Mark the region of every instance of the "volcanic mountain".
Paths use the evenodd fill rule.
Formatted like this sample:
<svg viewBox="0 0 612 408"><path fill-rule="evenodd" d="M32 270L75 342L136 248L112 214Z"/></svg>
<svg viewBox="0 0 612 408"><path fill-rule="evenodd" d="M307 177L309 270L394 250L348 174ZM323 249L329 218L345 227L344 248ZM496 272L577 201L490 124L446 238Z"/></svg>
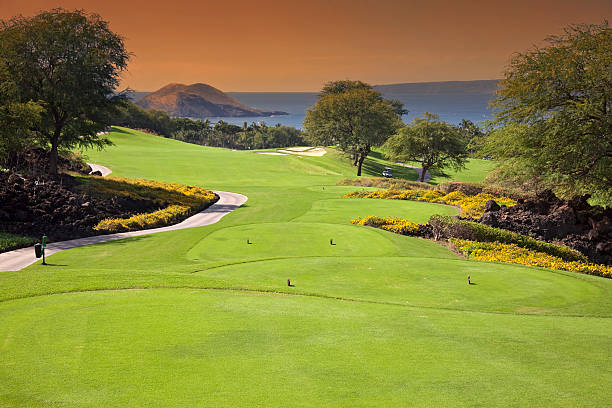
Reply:
<svg viewBox="0 0 612 408"><path fill-rule="evenodd" d="M268 111L249 107L223 92L207 84L199 83L188 85L173 83L139 99L135 103L144 108L164 111L174 117L204 118L211 117L242 117L261 116L286 115L286 112L278 111Z"/></svg>

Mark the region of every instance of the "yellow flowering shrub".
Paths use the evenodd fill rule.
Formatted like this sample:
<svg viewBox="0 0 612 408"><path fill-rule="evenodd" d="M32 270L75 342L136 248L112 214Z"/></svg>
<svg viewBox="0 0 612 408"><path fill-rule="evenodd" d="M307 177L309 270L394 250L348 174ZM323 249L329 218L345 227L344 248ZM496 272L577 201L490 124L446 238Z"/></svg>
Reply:
<svg viewBox="0 0 612 408"><path fill-rule="evenodd" d="M419 224L399 218L393 217L387 217L367 216L369 217L359 218L351 220L351 224L366 226L371 226L379 228L402 235L417 235L419 228Z"/></svg>
<svg viewBox="0 0 612 408"><path fill-rule="evenodd" d="M612 278L612 266L576 261L566 261L559 257L521 247L514 244L505 244L497 242L481 242L451 238L450 240L458 250L468 257L475 260L521 264L522 265L541 267L599 276L607 278Z"/></svg>
<svg viewBox="0 0 612 408"><path fill-rule="evenodd" d="M87 181L83 189L87 192L92 192L109 196L125 196L133 199L148 200L161 204L180 203L189 206L198 205L204 202L208 202L214 199L215 195L212 191L196 186L173 183L168 183L152 180L122 178L116 177L90 177Z"/></svg>
<svg viewBox="0 0 612 408"><path fill-rule="evenodd" d="M362 191L350 192L344 195L344 198L367 198L384 199L407 200L437 203L455 206L460 208L462 216L474 218L480 218L485 210L486 201L493 200L500 205L512 206L517 203L510 198L502 196L495 196L485 193L480 193L473 196L469 196L460 191L454 191L447 194L439 190L423 190L419 189L403 190L387 189L389 190L379 190L371 192L367 191Z"/></svg>
<svg viewBox="0 0 612 408"><path fill-rule="evenodd" d="M507 244L514 244L521 247L559 257L566 261L574 261L587 262L588 259L583 254L576 250L563 245L555 244L537 240L531 237L514 232L489 226L475 222L460 220L455 217L436 215L430 217L428 223L431 227L435 239L450 238L481 242L495 242Z"/></svg>
<svg viewBox="0 0 612 408"><path fill-rule="evenodd" d="M139 229L152 228L173 223L191 214L207 207L215 200L216 196L214 192L197 186L186 185L139 179L115 178L102 178L94 177L88 180L86 188L97 193L110 196L118 195L140 200L150 200L164 208L148 213L136 214L126 218L109 218L101 221L93 228L99 231L114 232L127 231Z"/></svg>
<svg viewBox="0 0 612 408"><path fill-rule="evenodd" d="M111 232L117 232L151 228L170 224L177 221L190 212L190 208L185 206L173 205L167 207L150 213L136 214L128 218L108 218L101 221L94 227L95 230Z"/></svg>
<svg viewBox="0 0 612 408"><path fill-rule="evenodd" d="M383 189L395 188L398 189L411 189L415 188L424 189L436 189L437 187L426 183L395 178L377 177L364 177L362 176L358 178L348 178L340 181L336 184L338 185L368 187L377 187Z"/></svg>
<svg viewBox="0 0 612 408"><path fill-rule="evenodd" d="M445 194L438 190L414 190L417 196L417 200L421 201L432 202L440 202L440 201L444 195Z"/></svg>

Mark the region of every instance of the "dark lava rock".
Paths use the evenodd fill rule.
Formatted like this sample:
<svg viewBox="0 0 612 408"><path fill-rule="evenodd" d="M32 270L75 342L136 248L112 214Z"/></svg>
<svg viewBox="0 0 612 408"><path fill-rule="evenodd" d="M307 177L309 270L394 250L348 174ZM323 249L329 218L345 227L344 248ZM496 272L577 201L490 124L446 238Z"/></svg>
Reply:
<svg viewBox="0 0 612 408"><path fill-rule="evenodd" d="M31 148L22 152L9 154L6 161L6 167L19 172L24 172L39 175L47 174L49 163L49 154L45 149L39 148ZM57 164L60 169L74 172L85 175L92 169L83 161L83 159L71 154L60 153Z"/></svg>
<svg viewBox="0 0 612 408"><path fill-rule="evenodd" d="M593 262L612 265L612 209L604 209L598 206L593 207L588 202L589 196L578 197L568 201L560 200L550 191L546 191L533 198L519 200L515 206L497 208L488 202L484 214L478 221L483 224L516 232L545 241L562 243L583 253Z"/></svg>
<svg viewBox="0 0 612 408"><path fill-rule="evenodd" d="M493 212L497 211L501 208L494 200L490 200L486 202L485 207L485 211L489 212Z"/></svg>
<svg viewBox="0 0 612 408"><path fill-rule="evenodd" d="M14 214L14 219L17 221L28 221L30 217L29 217L28 213L22 210L16 210Z"/></svg>
<svg viewBox="0 0 612 408"><path fill-rule="evenodd" d="M498 228L499 226L499 222L497 218L495 210L490 212L485 212L481 218L480 218L479 222L492 227Z"/></svg>
<svg viewBox="0 0 612 408"><path fill-rule="evenodd" d="M0 172L0 231L10 232L28 236L38 236L47 235L51 241L55 241L95 235L100 233L92 229L96 224L103 219L111 217L118 218L128 217L136 213L153 211L159 208L160 204L145 200L135 200L124 197L104 198L77 193L72 190L76 182L70 177L64 175L60 178L32 180L10 172Z"/></svg>

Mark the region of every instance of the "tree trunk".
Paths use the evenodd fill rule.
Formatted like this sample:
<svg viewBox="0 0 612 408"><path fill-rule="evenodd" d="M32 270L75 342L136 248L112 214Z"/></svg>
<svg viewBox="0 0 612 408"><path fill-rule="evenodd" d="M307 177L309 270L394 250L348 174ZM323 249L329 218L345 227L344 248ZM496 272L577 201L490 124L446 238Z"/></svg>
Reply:
<svg viewBox="0 0 612 408"><path fill-rule="evenodd" d="M366 155L359 155L358 164L358 169L357 176L361 176L362 166L363 163L365 159Z"/></svg>
<svg viewBox="0 0 612 408"><path fill-rule="evenodd" d="M49 173L52 175L58 175L58 149L61 132L64 124L62 120L60 119L54 113L55 123L55 128L53 134L50 135L51 149L49 155Z"/></svg>
<svg viewBox="0 0 612 408"><path fill-rule="evenodd" d="M358 162L358 158L359 158L358 154L355 152L353 152L352 154L353 158L352 156L353 162L353 166L357 166Z"/></svg>
<svg viewBox="0 0 612 408"><path fill-rule="evenodd" d="M427 172L429 167L422 164L421 171L420 179L419 180L420 182L424 182L425 175Z"/></svg>
<svg viewBox="0 0 612 408"><path fill-rule="evenodd" d="M58 140L59 138L55 133L51 139L51 149L49 155L49 173L53 175L58 175Z"/></svg>

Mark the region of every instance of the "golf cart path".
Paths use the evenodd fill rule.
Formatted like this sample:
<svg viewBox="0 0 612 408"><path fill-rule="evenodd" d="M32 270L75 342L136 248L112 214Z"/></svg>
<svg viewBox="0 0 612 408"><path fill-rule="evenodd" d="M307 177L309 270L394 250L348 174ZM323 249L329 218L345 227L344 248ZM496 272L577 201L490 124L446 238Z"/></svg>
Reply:
<svg viewBox="0 0 612 408"><path fill-rule="evenodd" d="M421 175L423 171L423 169L419 167L414 166L399 162L396 163L400 165L402 165L401 166L414 169L418 174L417 182L418 181L420 181ZM423 182L427 182L431 179L431 175L429 171L427 171L424 177Z"/></svg>
<svg viewBox="0 0 612 408"><path fill-rule="evenodd" d="M113 171L108 168L104 166L92 163L85 163L87 164L91 167L92 171L91 170L90 174L96 171L100 171L101 175L104 177L110 174Z"/></svg>
<svg viewBox="0 0 612 408"><path fill-rule="evenodd" d="M158 228L87 237L47 244L45 251L46 256L65 250L83 246L162 232L191 228L209 225L216 223L223 217L241 206L248 198L242 194L220 191L214 191L219 197L218 201L206 209L192 216L177 224ZM0 272L17 271L22 269L38 261L34 254L34 246L3 253L0 253ZM101 166L97 166L90 165L94 171L99 170ZM109 173L111 171L104 167Z"/></svg>

